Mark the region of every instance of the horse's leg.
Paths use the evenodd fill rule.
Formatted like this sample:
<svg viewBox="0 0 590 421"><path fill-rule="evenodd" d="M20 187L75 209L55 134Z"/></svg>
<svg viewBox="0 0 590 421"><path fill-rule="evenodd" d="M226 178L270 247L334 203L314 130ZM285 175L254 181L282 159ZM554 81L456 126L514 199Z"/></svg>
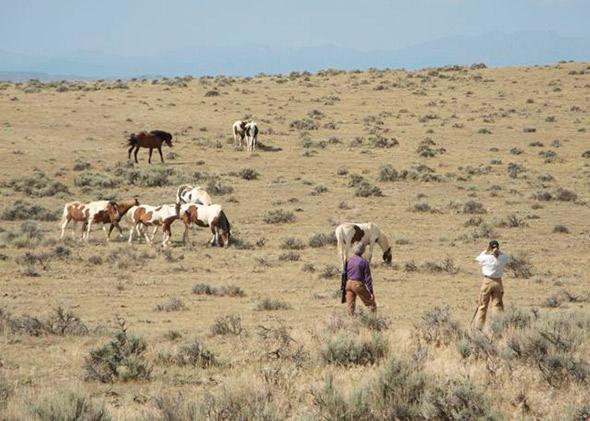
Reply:
<svg viewBox="0 0 590 421"><path fill-rule="evenodd" d="M375 243L371 241L369 243L369 248L367 257L367 261L368 259L369 263L371 263L373 251L374 245Z"/></svg>
<svg viewBox="0 0 590 421"><path fill-rule="evenodd" d="M185 224L185 230L183 236L183 243L186 245L188 243L189 237L189 225L187 224Z"/></svg>
<svg viewBox="0 0 590 421"><path fill-rule="evenodd" d="M163 228L163 246L166 247L170 242L171 244L171 226L169 225L164 225Z"/></svg>
<svg viewBox="0 0 590 421"><path fill-rule="evenodd" d="M66 217L63 221L61 227L61 233L60 240L64 238L65 232L65 230L70 221L70 219Z"/></svg>
<svg viewBox="0 0 590 421"><path fill-rule="evenodd" d="M110 230L108 233L107 230L106 226L107 225L103 224L102 228L104 232L106 237L106 241L109 242L109 238Z"/></svg>
<svg viewBox="0 0 590 421"><path fill-rule="evenodd" d="M72 238L75 238L76 234L77 221L75 220L73 220L72 229Z"/></svg>
<svg viewBox="0 0 590 421"><path fill-rule="evenodd" d="M147 245L148 244L151 244L151 239L149 237L148 231L146 227L143 231L144 236L146 240Z"/></svg>
<svg viewBox="0 0 590 421"><path fill-rule="evenodd" d="M132 226L129 233L129 238L128 240L129 244L132 244L133 237L133 233L137 226L137 223L136 226Z"/></svg>
<svg viewBox="0 0 590 421"><path fill-rule="evenodd" d="M151 164L151 160L153 149L151 146L149 149L149 156L148 163Z"/></svg>
<svg viewBox="0 0 590 421"><path fill-rule="evenodd" d="M131 158L131 155L132 151L135 147L135 145L133 145L129 148L128 153L128 160L132 159Z"/></svg>
<svg viewBox="0 0 590 421"><path fill-rule="evenodd" d="M157 147L159 154L161 158L161 162L164 163L164 160L161 148L161 145Z"/></svg>
<svg viewBox="0 0 590 421"><path fill-rule="evenodd" d="M115 225L117 228L119 232L119 237L122 238L124 237L122 228L121 227L119 223L119 222L118 220L115 224Z"/></svg>
<svg viewBox="0 0 590 421"><path fill-rule="evenodd" d="M139 148L140 148L138 144L137 146L135 146L134 156L135 160L135 163L138 163L138 157L137 159Z"/></svg>
<svg viewBox="0 0 590 421"><path fill-rule="evenodd" d="M86 231L86 235L85 239L87 243L89 239L89 235L91 230L92 220L90 220L87 222Z"/></svg>

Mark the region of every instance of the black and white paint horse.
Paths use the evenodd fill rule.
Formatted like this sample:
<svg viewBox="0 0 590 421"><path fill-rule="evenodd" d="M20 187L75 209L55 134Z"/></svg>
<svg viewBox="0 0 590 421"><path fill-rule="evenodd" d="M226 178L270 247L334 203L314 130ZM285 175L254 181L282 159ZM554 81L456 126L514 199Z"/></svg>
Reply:
<svg viewBox="0 0 590 421"><path fill-rule="evenodd" d="M379 245L383 252L382 258L384 262L391 263L392 259L392 253L390 244L388 239L380 230L376 224L372 223L343 223L336 228L335 233L338 244L339 255L342 262L343 268L347 260L353 243L360 242L367 246L366 256L367 260L371 261L375 244Z"/></svg>

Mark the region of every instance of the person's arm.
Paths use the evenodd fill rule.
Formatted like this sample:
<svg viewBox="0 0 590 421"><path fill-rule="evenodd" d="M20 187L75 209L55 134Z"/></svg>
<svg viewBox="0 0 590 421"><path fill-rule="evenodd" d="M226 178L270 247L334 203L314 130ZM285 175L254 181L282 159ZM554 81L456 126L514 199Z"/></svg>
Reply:
<svg viewBox="0 0 590 421"><path fill-rule="evenodd" d="M364 281L367 289L370 293L373 297L374 296L373 287L372 277L369 264L368 261L365 261L364 268Z"/></svg>
<svg viewBox="0 0 590 421"><path fill-rule="evenodd" d="M482 251L475 259L479 264L483 266L490 259L490 255L485 251Z"/></svg>

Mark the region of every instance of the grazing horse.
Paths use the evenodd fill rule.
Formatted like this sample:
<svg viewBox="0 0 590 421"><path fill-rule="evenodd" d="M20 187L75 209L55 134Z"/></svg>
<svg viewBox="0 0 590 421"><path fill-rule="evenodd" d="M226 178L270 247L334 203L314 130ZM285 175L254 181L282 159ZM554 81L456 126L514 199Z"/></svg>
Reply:
<svg viewBox="0 0 590 421"><path fill-rule="evenodd" d="M200 186L182 185L177 188L177 196L176 203L184 204L189 203L193 203L201 205L211 205L212 201L208 193L203 189Z"/></svg>
<svg viewBox="0 0 590 421"><path fill-rule="evenodd" d="M251 152L255 150L256 148L258 132L259 132L258 128L255 122L253 121L252 121L246 125L245 128L247 144L247 150Z"/></svg>
<svg viewBox="0 0 590 421"><path fill-rule="evenodd" d="M185 231L183 235L183 241L187 244L189 237L189 230L194 224L201 227L210 227L213 236L209 243L215 245L222 247L229 247L229 243L231 234L231 225L220 205L198 205L189 203L182 206L180 212L180 218L185 225Z"/></svg>
<svg viewBox="0 0 590 421"><path fill-rule="evenodd" d="M335 233L338 244L339 253L344 267L347 260L350 249L355 242L360 242L368 246L367 260L371 261L375 243L379 244L383 252L383 261L387 263L391 263L392 259L391 247L387 238L379 229L378 226L372 223L343 223L336 228Z"/></svg>
<svg viewBox="0 0 590 421"><path fill-rule="evenodd" d="M135 149L134 154L135 162L138 163L137 155L140 147L149 148L149 157L148 162L151 163L152 152L154 148L157 148L163 164L164 160L161 149L164 142L170 147L172 147L172 135L167 132L159 130L153 130L149 132L144 132L144 131L131 134L128 139L128 146L130 147L128 151L128 159L131 159L132 150Z"/></svg>
<svg viewBox="0 0 590 421"><path fill-rule="evenodd" d="M234 147L237 148L242 146L242 143L246 134L245 128L246 130L247 121L241 120L239 120L233 123L232 129L234 140Z"/></svg>
<svg viewBox="0 0 590 421"><path fill-rule="evenodd" d="M70 202L65 204L61 222L61 233L60 240L64 237L66 228L71 221L74 221L73 234L75 234L75 226L78 221L83 223L81 239L88 241L92 223L103 223L103 229L107 237L107 243L109 240L109 235L112 230L113 225L117 226L121 216L118 204L114 201L104 201L96 201L85 204L78 201ZM111 223L111 229L107 235L105 223Z"/></svg>
<svg viewBox="0 0 590 421"><path fill-rule="evenodd" d="M162 246L165 247L170 244L171 232L171 225L175 220L179 219L180 208L180 204L156 206L142 205L132 207L128 213L128 219L131 224L129 239L130 245L133 240L133 232L136 231L139 237L142 231L147 243L151 244L160 225L163 231L163 239ZM148 235L147 228L151 226L154 227L151 238Z"/></svg>

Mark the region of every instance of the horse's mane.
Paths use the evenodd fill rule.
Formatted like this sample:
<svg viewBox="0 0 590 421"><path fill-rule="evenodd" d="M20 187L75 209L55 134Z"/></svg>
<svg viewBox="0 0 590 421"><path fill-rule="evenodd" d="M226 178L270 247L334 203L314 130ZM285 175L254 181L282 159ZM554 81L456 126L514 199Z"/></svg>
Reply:
<svg viewBox="0 0 590 421"><path fill-rule="evenodd" d="M231 229L231 227L230 223L225 214L223 210L221 210L219 214L219 226L221 229L229 234Z"/></svg>
<svg viewBox="0 0 590 421"><path fill-rule="evenodd" d="M172 140L172 136L170 133L160 130L152 130L150 133L158 138L163 141L170 141Z"/></svg>

